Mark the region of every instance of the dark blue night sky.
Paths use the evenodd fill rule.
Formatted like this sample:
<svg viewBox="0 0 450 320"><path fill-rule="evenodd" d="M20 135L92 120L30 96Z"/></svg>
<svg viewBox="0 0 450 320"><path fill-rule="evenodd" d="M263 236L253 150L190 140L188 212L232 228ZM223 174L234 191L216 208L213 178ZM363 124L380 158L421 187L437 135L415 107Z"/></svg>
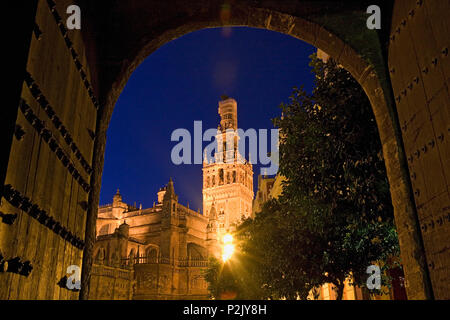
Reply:
<svg viewBox="0 0 450 320"><path fill-rule="evenodd" d="M156 199L156 192L172 177L180 202L185 205L188 201L191 208L196 210L202 206L202 174L201 165L174 165L171 161L171 150L177 143L170 140L172 131L178 128L186 128L193 134L194 120L203 120L203 130L217 127L219 122L218 102L223 94L233 97L238 102L238 126L243 129L273 129L271 119L280 115L279 104L288 100L294 86L304 85L306 90L311 91L313 75L309 66L309 56L316 49L304 42L286 35L270 31L243 27L223 29L219 28L201 30L184 36L168 43L149 56L131 76L117 103L109 126L101 191L100 204L110 203L118 187L125 202L150 207ZM254 165L254 184L256 189L259 166ZM209 143L204 141L203 148Z"/></svg>

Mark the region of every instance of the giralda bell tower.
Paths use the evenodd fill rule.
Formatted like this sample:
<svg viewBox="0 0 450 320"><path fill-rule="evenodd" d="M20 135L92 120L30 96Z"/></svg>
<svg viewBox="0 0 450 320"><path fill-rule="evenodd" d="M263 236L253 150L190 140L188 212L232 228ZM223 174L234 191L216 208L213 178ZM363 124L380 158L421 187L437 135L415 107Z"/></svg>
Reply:
<svg viewBox="0 0 450 320"><path fill-rule="evenodd" d="M203 213L217 224L217 231L219 236L228 231L232 231L235 225L244 217L249 217L252 212L253 188L253 173L252 164L245 159L239 152L238 148L239 138L237 130L237 103L233 98L223 97L219 104L218 112L221 118L220 125L218 126L216 138L217 144L216 152L214 156L214 160L209 161L205 154L203 164ZM214 205L215 217L210 217L210 212Z"/></svg>

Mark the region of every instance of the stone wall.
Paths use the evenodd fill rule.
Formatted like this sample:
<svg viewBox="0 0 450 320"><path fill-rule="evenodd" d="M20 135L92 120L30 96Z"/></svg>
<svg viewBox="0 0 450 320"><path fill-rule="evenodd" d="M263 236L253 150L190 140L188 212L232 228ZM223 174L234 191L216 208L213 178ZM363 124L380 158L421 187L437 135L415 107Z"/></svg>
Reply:
<svg viewBox="0 0 450 320"><path fill-rule="evenodd" d="M203 277L203 271L206 266L206 261L199 261L198 266L180 266L179 261L170 261L170 263L144 264L138 264L134 266L136 277L136 288L133 298L137 300L157 299L162 300L207 299L208 295L207 284Z"/></svg>
<svg viewBox="0 0 450 320"><path fill-rule="evenodd" d="M133 296L133 287L135 283L134 278L134 270L128 269L118 268L94 264L92 269L90 290L89 299L92 300L131 300Z"/></svg>

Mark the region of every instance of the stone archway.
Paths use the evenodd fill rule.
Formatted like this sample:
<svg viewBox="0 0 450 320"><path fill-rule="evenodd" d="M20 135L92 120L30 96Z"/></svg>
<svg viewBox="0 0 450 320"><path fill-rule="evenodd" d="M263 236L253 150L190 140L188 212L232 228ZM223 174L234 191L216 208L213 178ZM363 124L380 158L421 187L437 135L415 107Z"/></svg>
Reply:
<svg viewBox="0 0 450 320"><path fill-rule="evenodd" d="M397 120L393 111L390 99L390 92L383 87L378 74L373 66L366 61L352 47L317 23L298 17L263 8L247 8L248 16L244 15L237 16L227 21L222 20L220 14L213 19L197 21L190 21L184 24L171 26L154 39L147 39L141 40L141 45L133 57L129 58L122 66L110 89L105 96L105 109L100 120L95 155L98 156L99 169L103 167L103 155L106 142L106 133L113 108L129 77L139 64L160 46L187 33L206 28L225 26L245 26L265 29L283 33L308 43L319 48L337 60L344 68L348 70L364 89L372 105L378 128L385 158L385 162L391 188L391 195L394 205L402 250L402 259L405 263L405 272L410 279L417 279L411 284L414 289L410 291L410 297L425 298L430 290L427 286L426 265L422 255L423 249L421 245L420 234L414 205L411 201L411 194L408 174L405 169L405 157L402 151L402 142ZM402 231L401 224L408 225L408 230ZM95 185L94 190L99 190L99 186ZM417 296L412 292L418 292Z"/></svg>
<svg viewBox="0 0 450 320"><path fill-rule="evenodd" d="M186 3L174 1L113 1L108 5L94 1L78 0L83 13L82 31L70 31L64 27L63 16L71 1L33 0L23 5L31 13L21 19L35 15L35 25L26 19L23 39L30 42L26 67L20 57L13 61L27 73L15 75L13 83L24 83L20 96L22 102L18 108L18 98L13 91L11 109L17 116L16 123L28 132L22 141L13 139L14 127L12 117L2 119L2 129L12 141L10 152L2 159L5 184L10 186L2 194L8 202L1 209L21 213L18 224L10 228L0 225L0 243L8 255L32 254L42 264L28 281L20 280L27 288L39 283L43 289L36 293L28 289L18 292L19 281L12 276L0 278L0 297L17 298L24 297L73 298L77 295L55 289L48 274L59 272L67 262L83 265L81 298L87 297L95 234L95 226L108 125L115 103L132 72L150 54L165 43L187 33L205 28L224 26L244 26L262 28L287 34L316 46L333 57L357 79L369 97L378 125L388 175L410 299L432 298L434 290L438 298L448 298L448 274L449 252L441 243L448 243L448 225L445 216L448 205L448 140L444 124L431 123L427 116L421 116L434 130L434 145L439 145L441 166L430 168L434 177L444 175L444 181L429 182L426 188L435 191L427 193L428 200L439 194L441 201L432 208L424 209L425 201L418 204L416 191L412 192L410 180L415 168L405 160L416 146L408 142L414 135L405 132L403 123L408 105L415 102L417 114L424 110L436 111L439 101L448 108L448 67L447 20L438 4L409 0L391 7L382 6L389 25L391 12L393 29L386 26L385 33L391 34L391 42L386 44L382 35L365 29L365 3L338 3L331 1L213 1L199 0ZM428 68L433 77L430 81L419 73L413 80L424 92L416 91L415 100L425 97L424 103L411 100L402 107L400 101L408 101L409 69L401 57L408 54L410 43L392 38L401 39L403 34L419 30L422 23L431 25L433 46L414 45L415 65ZM26 199L59 221L65 221L72 237L67 236L47 225L38 226ZM425 240L425 250L420 229L434 221L434 214L426 210L439 211L435 218L441 218L440 228ZM36 250L27 243L38 236L40 248L52 245L58 248L54 256L46 255L44 250ZM431 36L422 30L417 41L427 42ZM418 219L416 205L423 211L425 220ZM423 157L421 167L435 162ZM77 204L88 200L87 212ZM18 239L19 245L12 247L13 239ZM388 70L393 83L391 88ZM430 59L430 66L423 66ZM405 157L404 140L407 151ZM433 290L430 283L430 270Z"/></svg>

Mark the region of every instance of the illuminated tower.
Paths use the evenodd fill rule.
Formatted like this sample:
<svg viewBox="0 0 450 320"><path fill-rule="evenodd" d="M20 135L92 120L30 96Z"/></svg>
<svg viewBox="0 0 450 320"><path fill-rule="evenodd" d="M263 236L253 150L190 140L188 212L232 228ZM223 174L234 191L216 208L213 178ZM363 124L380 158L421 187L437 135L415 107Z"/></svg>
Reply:
<svg viewBox="0 0 450 320"><path fill-rule="evenodd" d="M216 137L217 145L217 151L214 156L214 160L209 161L206 155L203 164L203 211L206 216L209 217L213 204L215 209L215 214L214 221L217 225L217 233L219 237L226 231L231 231L235 225L244 217L249 217L252 213L253 187L253 173L252 164L239 154L238 148L239 138L237 131L237 104L235 100L231 98L224 97L222 101L219 101L219 107L218 111L221 118Z"/></svg>

